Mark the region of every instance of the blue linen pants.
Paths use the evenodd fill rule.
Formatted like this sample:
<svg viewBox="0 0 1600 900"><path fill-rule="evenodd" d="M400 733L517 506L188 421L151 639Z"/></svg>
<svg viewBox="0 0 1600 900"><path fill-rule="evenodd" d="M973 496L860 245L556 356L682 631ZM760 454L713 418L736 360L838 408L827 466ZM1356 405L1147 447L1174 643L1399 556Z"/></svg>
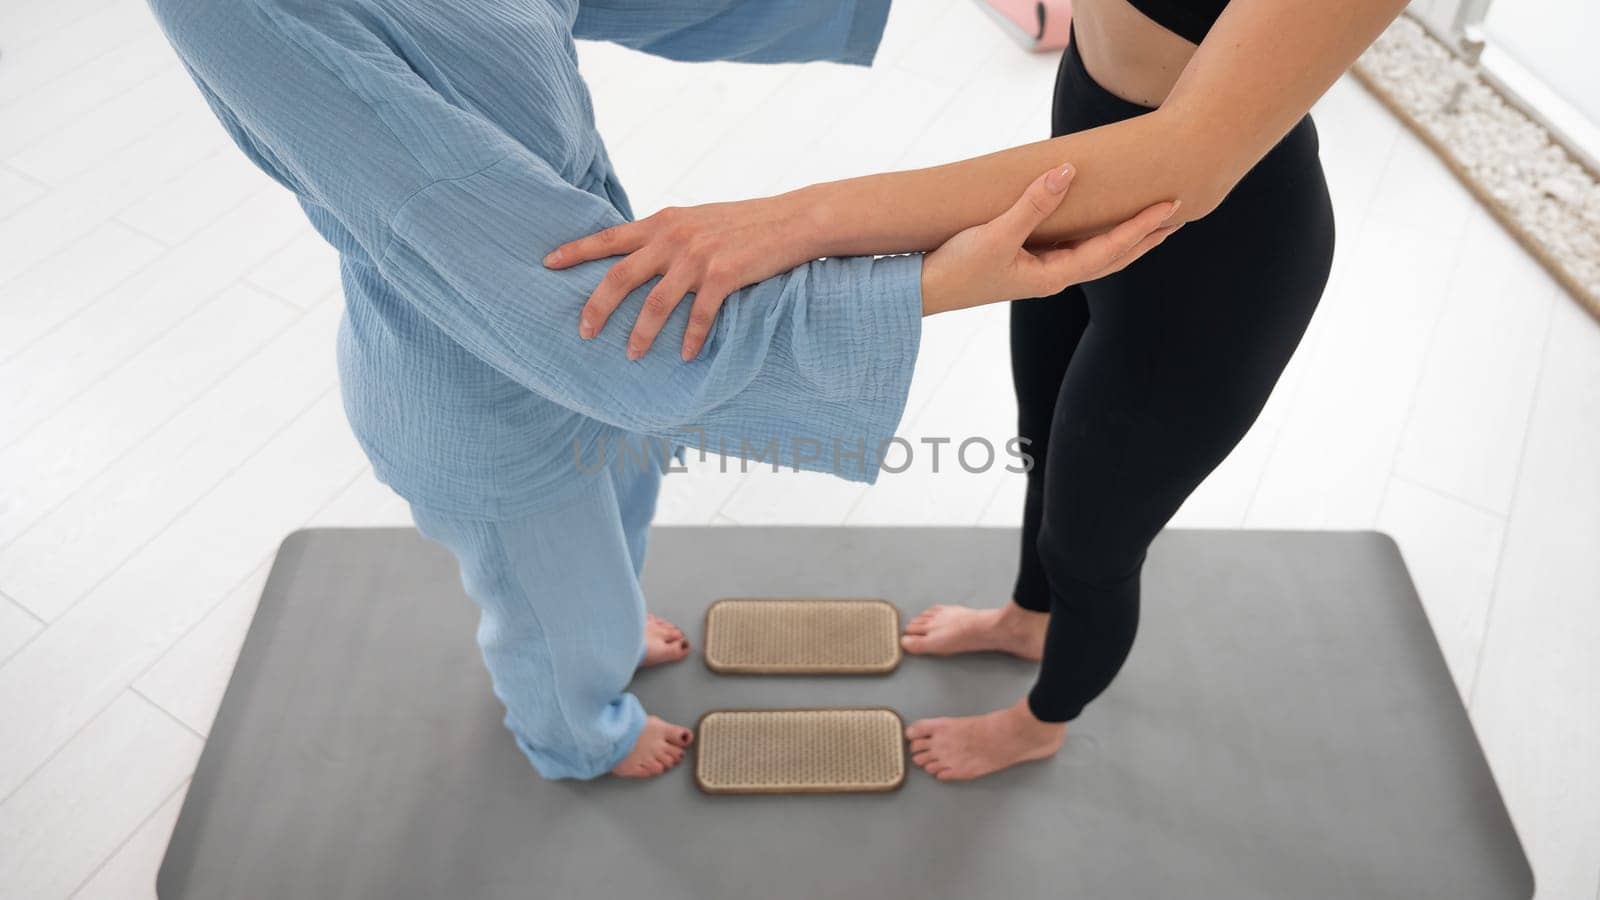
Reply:
<svg viewBox="0 0 1600 900"><path fill-rule="evenodd" d="M626 689L643 658L646 611L639 579L661 479L659 466L624 460L595 473L574 473L571 493L539 512L504 520L480 520L436 513L412 504L413 518L422 534L451 550L459 565L464 589L481 610L477 638L496 694L506 709L505 723L523 752L544 778L594 779L616 766L634 746L646 720L641 703Z"/></svg>

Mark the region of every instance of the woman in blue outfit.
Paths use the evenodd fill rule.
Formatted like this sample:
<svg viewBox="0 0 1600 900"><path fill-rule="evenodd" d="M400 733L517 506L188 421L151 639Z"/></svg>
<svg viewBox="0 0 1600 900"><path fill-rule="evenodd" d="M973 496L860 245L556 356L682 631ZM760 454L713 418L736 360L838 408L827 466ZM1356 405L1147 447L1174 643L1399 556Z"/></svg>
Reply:
<svg viewBox="0 0 1600 900"><path fill-rule="evenodd" d="M777 456L784 464L870 482L878 472L878 451L900 420L924 314L1047 293L1117 268L1161 240L1172 203L1157 202L1099 237L1028 253L1021 245L1060 201L1072 174L1060 158L1041 165L1027 188L928 255L812 259L749 281L705 330L694 358L629 358L618 330L584 341L579 312L606 272L603 264L550 269L537 261L550 247L631 219L629 203L609 163L576 62L573 38L608 39L677 60L869 62L883 27L888 0L392 0L151 0L162 27L216 115L252 161L297 196L313 225L340 253L346 308L337 346L347 415L378 475L411 503L418 528L456 554L467 591L482 609L479 641L511 731L539 773L552 778L658 775L681 760L689 731L647 715L626 688L637 667L682 658L689 649L680 630L647 615L637 579L661 473L672 446L688 442ZM666 334L684 338L688 309L663 321Z"/></svg>

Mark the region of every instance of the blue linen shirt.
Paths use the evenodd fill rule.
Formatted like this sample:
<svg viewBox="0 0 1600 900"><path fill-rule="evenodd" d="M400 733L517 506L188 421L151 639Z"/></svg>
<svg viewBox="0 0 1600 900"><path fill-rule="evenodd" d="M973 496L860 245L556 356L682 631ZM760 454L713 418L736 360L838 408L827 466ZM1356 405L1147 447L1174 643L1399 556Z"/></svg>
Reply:
<svg viewBox="0 0 1600 900"><path fill-rule="evenodd" d="M590 96L579 74L573 38L609 40L674 60L870 62L882 33L887 0L150 0L157 18L212 109L251 161L296 194L313 225L340 253L346 308L339 339L340 377L347 414L379 477L413 503L450 514L495 518L528 513L559 496L579 462L615 457L623 443L650 436L868 481L878 474L878 452L900 419L920 337L919 257L823 259L741 290L726 303L699 358L685 364L673 351L685 331L689 303L680 306L645 359L628 361L624 318L587 343L578 337L578 312L608 265L602 260L557 273L539 263L549 248L633 217L595 126ZM648 284L627 301L636 311Z"/></svg>

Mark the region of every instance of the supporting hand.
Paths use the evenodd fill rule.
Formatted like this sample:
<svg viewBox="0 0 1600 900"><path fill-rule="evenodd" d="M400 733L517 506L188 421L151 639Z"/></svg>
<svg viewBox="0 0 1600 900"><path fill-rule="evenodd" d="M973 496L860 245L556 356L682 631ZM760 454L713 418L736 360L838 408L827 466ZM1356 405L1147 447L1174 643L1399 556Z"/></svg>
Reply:
<svg viewBox="0 0 1600 900"><path fill-rule="evenodd" d="M1033 181L1014 205L992 221L961 231L923 258L923 315L997 302L1053 295L1071 285L1100 278L1129 265L1179 227L1166 225L1179 205L1175 202L1156 203L1106 233L1033 251L1024 246L1036 227L1061 205L1075 171L1069 164L1050 170Z"/></svg>
<svg viewBox="0 0 1600 900"><path fill-rule="evenodd" d="M585 340L596 336L629 293L658 274L663 277L649 293L630 336L627 352L632 359L642 358L675 308L692 292L695 296L682 350L682 359L691 360L700 352L719 308L732 292L820 257L809 238L819 225L804 202L794 194L752 200L664 209L644 219L615 226L558 247L544 258L545 266L558 269L601 258L619 256L589 298L580 316L579 333Z"/></svg>

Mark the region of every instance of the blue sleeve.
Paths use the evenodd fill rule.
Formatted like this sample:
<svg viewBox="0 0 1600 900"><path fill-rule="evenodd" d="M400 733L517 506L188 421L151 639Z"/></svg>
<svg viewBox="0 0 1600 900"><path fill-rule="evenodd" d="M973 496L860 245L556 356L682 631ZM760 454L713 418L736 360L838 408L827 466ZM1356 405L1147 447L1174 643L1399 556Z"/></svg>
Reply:
<svg viewBox="0 0 1600 900"><path fill-rule="evenodd" d="M335 215L402 296L462 347L529 389L570 409L630 431L661 434L701 431L713 449L774 448L784 463L871 481L877 474L876 452L899 422L920 336L920 258L819 260L730 296L699 359L684 364L673 351L686 329L689 304L679 305L653 352L634 362L624 354L628 329L617 322L591 342L577 337L578 312L608 266L602 261L555 273L538 262L549 248L623 220L613 205L560 179L550 165L482 119L447 103L359 24L340 20L312 27L274 9L197 0L154 0L159 19L201 87L249 142L250 155L308 200ZM628 300L638 309L649 284ZM855 464L858 445L869 458Z"/></svg>
<svg viewBox="0 0 1600 900"><path fill-rule="evenodd" d="M574 28L574 37L612 42L667 58L686 61L724 60L767 63L780 62L829 61L861 65L870 65L881 39L891 0L645 0L580 0Z"/></svg>

